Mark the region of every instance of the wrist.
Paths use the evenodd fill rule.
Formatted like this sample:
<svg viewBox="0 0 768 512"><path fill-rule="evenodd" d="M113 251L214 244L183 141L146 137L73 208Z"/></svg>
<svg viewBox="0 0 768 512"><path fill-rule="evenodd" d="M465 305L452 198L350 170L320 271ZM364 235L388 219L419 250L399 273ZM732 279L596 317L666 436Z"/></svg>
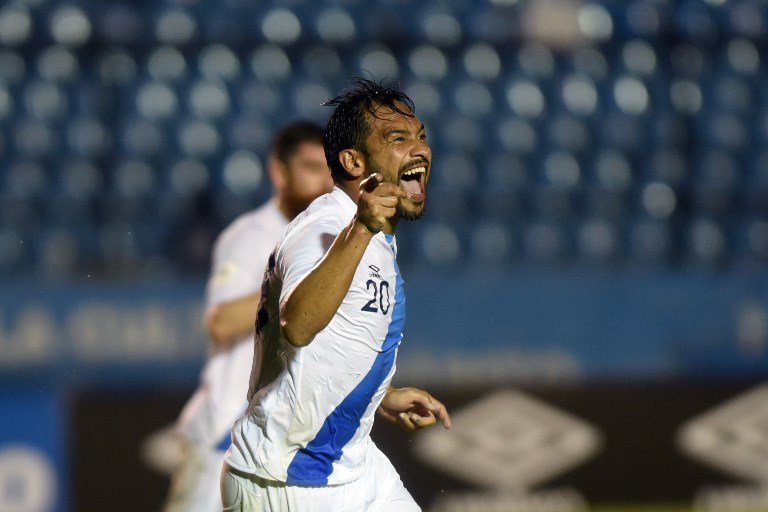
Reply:
<svg viewBox="0 0 768 512"><path fill-rule="evenodd" d="M359 238L368 241L373 237L376 233L369 229L367 225L356 215L353 220L351 228L349 232L351 238Z"/></svg>

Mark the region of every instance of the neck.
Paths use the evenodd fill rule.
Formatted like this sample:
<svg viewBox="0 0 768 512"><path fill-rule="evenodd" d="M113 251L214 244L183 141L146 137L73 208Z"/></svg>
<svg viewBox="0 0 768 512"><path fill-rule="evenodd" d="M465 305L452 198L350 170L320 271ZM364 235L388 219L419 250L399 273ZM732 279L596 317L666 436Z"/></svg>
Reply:
<svg viewBox="0 0 768 512"><path fill-rule="evenodd" d="M280 211L285 217L289 221L293 220L302 210L298 208L284 197L278 196L276 198L277 206Z"/></svg>

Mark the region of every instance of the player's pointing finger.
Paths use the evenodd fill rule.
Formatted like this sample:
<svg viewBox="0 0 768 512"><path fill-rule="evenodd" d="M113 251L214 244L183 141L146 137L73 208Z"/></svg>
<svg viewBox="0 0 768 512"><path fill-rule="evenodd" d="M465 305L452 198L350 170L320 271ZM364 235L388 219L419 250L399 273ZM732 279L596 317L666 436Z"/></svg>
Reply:
<svg viewBox="0 0 768 512"><path fill-rule="evenodd" d="M379 173L374 173L360 183L360 189L365 192L369 193L374 191L383 181L383 176Z"/></svg>

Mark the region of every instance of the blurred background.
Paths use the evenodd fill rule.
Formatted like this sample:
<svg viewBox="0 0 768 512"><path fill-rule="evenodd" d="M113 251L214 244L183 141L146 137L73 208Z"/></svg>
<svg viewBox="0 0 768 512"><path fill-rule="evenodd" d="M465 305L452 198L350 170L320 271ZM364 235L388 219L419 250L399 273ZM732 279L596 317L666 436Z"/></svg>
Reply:
<svg viewBox="0 0 768 512"><path fill-rule="evenodd" d="M764 270L768 257L768 3L764 0L334 0L166 0L7 0L0 5L0 417L0 512L159 511L177 452L157 431L173 422L195 385L207 350L201 315L212 241L224 226L271 195L264 162L273 131L288 121L306 117L324 123L329 111L320 105L357 75L392 80L412 97L432 143L434 164L426 217L398 228L399 258L408 291L409 310L396 384L424 386L453 410L456 429L410 436L378 424L373 434L426 511L502 511L649 510L768 511L768 281Z"/></svg>

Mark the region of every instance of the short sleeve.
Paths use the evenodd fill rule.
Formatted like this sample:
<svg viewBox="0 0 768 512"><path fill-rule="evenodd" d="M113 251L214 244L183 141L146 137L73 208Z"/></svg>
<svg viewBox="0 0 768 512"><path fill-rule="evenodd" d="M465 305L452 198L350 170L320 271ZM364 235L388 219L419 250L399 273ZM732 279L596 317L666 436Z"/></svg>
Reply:
<svg viewBox="0 0 768 512"><path fill-rule="evenodd" d="M272 236L271 230L263 229L244 229L233 233L224 233L217 241L214 249L212 271L207 286L207 300L208 306L216 305L238 299L259 292L268 260L277 242L276 237Z"/></svg>
<svg viewBox="0 0 768 512"><path fill-rule="evenodd" d="M294 232L288 234L281 244L277 254L277 264L282 280L282 287L280 299L281 304L289 294L301 281L320 261L327 252L337 236L343 230L345 223L338 217L325 217L306 223Z"/></svg>

